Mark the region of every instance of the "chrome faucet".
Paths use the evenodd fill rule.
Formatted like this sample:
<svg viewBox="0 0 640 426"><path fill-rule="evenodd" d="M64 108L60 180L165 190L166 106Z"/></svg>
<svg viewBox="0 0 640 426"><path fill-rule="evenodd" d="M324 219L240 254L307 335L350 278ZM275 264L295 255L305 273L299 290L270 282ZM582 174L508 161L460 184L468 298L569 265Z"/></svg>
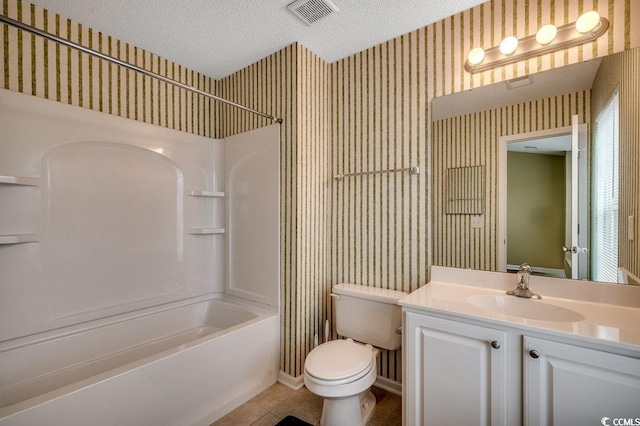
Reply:
<svg viewBox="0 0 640 426"><path fill-rule="evenodd" d="M537 299L541 299L541 296L532 292L529 288L529 282L530 276L532 272L531 267L527 263L523 263L519 268L517 274L518 286L513 290L505 292L507 295L511 295L519 297Z"/></svg>

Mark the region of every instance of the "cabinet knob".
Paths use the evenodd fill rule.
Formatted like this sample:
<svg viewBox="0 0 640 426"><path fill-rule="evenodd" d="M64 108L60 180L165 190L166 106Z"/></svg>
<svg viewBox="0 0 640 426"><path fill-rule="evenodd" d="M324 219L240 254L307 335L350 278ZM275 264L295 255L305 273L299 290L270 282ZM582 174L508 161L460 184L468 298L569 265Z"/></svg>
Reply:
<svg viewBox="0 0 640 426"><path fill-rule="evenodd" d="M535 350L531 350L529 353L532 358L537 359L541 356L540 355L539 352Z"/></svg>
<svg viewBox="0 0 640 426"><path fill-rule="evenodd" d="M500 343L497 341L495 340L491 342L491 344L492 348L497 349L501 348L500 347Z"/></svg>

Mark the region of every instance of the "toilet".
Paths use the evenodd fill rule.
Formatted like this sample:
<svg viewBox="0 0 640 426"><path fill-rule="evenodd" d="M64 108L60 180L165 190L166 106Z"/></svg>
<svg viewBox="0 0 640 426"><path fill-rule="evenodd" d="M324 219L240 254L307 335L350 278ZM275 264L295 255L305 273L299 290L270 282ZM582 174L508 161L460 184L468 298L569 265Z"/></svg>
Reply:
<svg viewBox="0 0 640 426"><path fill-rule="evenodd" d="M346 338L323 343L311 351L306 358L304 368L304 385L313 393L324 398L321 425L328 426L363 425L369 420L375 406L375 398L370 389L377 377L377 359L380 349L395 350L401 347L401 335L396 331L401 327L402 321L401 307L396 303L408 293L398 291L344 283L333 286L331 295L335 301L336 326L338 335Z"/></svg>

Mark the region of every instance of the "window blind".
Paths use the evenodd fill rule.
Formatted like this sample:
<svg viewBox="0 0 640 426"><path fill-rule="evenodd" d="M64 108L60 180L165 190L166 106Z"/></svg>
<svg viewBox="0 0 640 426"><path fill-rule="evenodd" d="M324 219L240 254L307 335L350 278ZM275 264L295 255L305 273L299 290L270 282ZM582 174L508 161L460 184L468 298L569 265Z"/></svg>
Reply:
<svg viewBox="0 0 640 426"><path fill-rule="evenodd" d="M592 228L592 241L591 260L593 268L593 281L617 282L618 256L618 148L618 93L616 92L596 120L596 127L593 156Z"/></svg>

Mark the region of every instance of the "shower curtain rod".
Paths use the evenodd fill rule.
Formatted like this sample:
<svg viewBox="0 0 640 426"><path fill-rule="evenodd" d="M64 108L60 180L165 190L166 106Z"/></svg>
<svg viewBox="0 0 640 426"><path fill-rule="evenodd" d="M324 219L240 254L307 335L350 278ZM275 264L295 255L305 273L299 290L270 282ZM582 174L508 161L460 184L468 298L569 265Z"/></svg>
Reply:
<svg viewBox="0 0 640 426"><path fill-rule="evenodd" d="M136 66L89 48L47 32L2 15L0 15L0 21L4 23L50 40L67 46L73 48L115 64L181 88L206 97L263 117L278 123L283 123L282 119L247 107L225 99L216 96L190 86Z"/></svg>

